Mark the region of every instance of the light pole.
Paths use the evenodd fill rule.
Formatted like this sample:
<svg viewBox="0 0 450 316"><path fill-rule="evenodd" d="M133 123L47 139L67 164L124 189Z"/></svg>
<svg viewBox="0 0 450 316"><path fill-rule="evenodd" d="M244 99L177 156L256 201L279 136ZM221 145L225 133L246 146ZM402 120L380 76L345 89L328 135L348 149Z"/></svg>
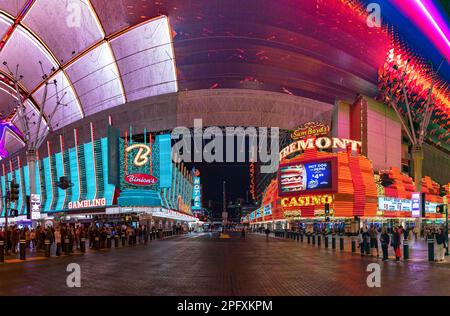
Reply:
<svg viewBox="0 0 450 316"><path fill-rule="evenodd" d="M444 204L445 206L446 221L445 232L445 239L448 239L448 232L449 234L448 227L448 206L450 206L446 203ZM448 240L447 243L446 251L445 255L448 256L449 256L449 249Z"/></svg>

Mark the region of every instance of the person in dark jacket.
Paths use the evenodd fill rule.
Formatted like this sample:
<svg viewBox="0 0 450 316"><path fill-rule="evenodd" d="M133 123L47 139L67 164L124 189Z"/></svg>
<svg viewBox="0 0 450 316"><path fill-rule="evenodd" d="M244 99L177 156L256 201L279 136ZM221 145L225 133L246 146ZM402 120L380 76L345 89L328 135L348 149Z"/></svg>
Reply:
<svg viewBox="0 0 450 316"><path fill-rule="evenodd" d="M392 238L392 242L391 244L394 249L395 254L396 258L396 261L399 261L401 256L401 240L402 232L399 232L399 229L396 227L395 226Z"/></svg>
<svg viewBox="0 0 450 316"><path fill-rule="evenodd" d="M390 238L389 233L388 235L386 227L382 227L382 232L380 236L380 241L383 255L383 259L381 260L386 261L388 258L388 249Z"/></svg>
<svg viewBox="0 0 450 316"><path fill-rule="evenodd" d="M446 236L443 229L441 228L439 228L436 233L435 236L435 238L437 246L437 257L436 261L441 262L445 260L445 248L448 247L447 243Z"/></svg>

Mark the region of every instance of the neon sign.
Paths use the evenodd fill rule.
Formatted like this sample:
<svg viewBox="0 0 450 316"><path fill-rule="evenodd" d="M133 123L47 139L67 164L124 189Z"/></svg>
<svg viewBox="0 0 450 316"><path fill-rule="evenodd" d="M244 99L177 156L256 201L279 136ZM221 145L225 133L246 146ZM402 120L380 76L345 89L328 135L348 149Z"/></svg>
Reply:
<svg viewBox="0 0 450 316"><path fill-rule="evenodd" d="M147 174L139 173L135 173L137 174L129 174L125 176L124 180L129 183L134 185L143 186L149 186L154 184L157 182L157 178L151 175Z"/></svg>
<svg viewBox="0 0 450 316"><path fill-rule="evenodd" d="M193 178L193 195L192 200L193 198L193 203L192 210L201 210L201 188L200 181L199 172L194 173L197 175L199 175Z"/></svg>
<svg viewBox="0 0 450 316"><path fill-rule="evenodd" d="M330 126L323 123L317 122L309 122L304 124L304 125L300 127L291 134L291 138L294 140L319 136L327 136L330 130Z"/></svg>
<svg viewBox="0 0 450 316"><path fill-rule="evenodd" d="M139 167L145 165L149 160L148 156L151 154L151 148L148 146L144 144L134 144L132 145L127 147L125 150L127 153L134 149L139 149L137 153L134 158L133 163L134 165Z"/></svg>
<svg viewBox="0 0 450 316"><path fill-rule="evenodd" d="M71 202L68 202L68 208L71 209L86 208L93 207L97 207L106 206L106 198L98 198L100 199L87 200Z"/></svg>
<svg viewBox="0 0 450 316"><path fill-rule="evenodd" d="M308 195L302 196L286 197L281 199L281 206L289 208L293 207L312 206L323 205L326 203L332 203L333 201L333 196L331 195L325 194L327 195Z"/></svg>
<svg viewBox="0 0 450 316"><path fill-rule="evenodd" d="M362 142L348 139L344 139L332 137L333 138L322 136L324 137L314 138L302 139L292 143L284 148L280 152L280 160L296 152L304 151L307 149L315 149L313 148L322 149L337 148L342 149L346 149L350 146L352 151L356 151L362 147Z"/></svg>

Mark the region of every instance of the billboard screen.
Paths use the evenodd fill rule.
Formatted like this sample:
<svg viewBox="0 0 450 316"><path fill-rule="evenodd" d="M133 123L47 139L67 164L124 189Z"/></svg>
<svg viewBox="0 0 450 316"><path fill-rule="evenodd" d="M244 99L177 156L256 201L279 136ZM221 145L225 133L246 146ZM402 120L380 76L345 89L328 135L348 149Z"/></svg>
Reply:
<svg viewBox="0 0 450 316"><path fill-rule="evenodd" d="M336 162L334 158L330 158L328 159L295 163L291 163L280 165L278 178L279 182L279 194L283 195L317 192L324 191L335 191L336 189L335 174Z"/></svg>

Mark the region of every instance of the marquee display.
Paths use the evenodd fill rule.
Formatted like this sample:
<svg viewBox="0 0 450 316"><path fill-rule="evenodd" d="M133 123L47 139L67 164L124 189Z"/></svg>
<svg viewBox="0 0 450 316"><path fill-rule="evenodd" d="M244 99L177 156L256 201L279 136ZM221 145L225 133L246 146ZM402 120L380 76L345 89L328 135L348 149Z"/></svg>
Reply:
<svg viewBox="0 0 450 316"><path fill-rule="evenodd" d="M331 192L336 190L336 183L335 179L336 169L336 161L333 157L332 159L318 160L307 162L282 164L279 168L278 178L279 184L279 195L281 196L291 194L308 193L313 192L326 191Z"/></svg>

